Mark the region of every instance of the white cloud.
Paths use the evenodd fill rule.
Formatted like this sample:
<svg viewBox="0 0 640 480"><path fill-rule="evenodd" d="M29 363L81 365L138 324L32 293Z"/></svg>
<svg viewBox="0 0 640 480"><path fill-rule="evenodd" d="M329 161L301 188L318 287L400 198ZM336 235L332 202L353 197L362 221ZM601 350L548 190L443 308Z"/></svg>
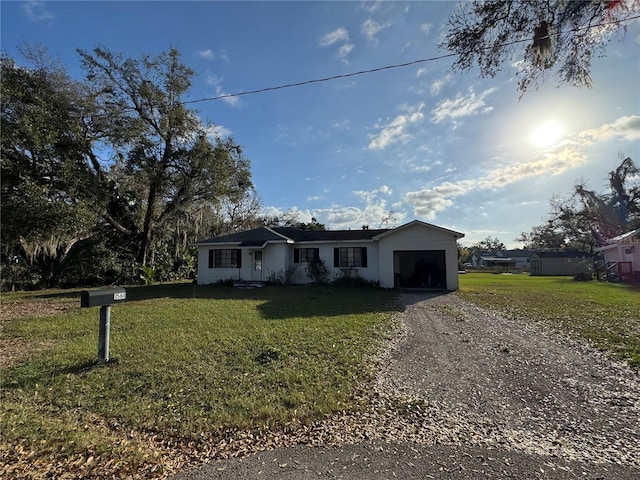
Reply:
<svg viewBox="0 0 640 480"><path fill-rule="evenodd" d="M382 0L377 0L373 1L365 1L361 4L361 8L371 13L375 12L375 11L379 10L382 5Z"/></svg>
<svg viewBox="0 0 640 480"><path fill-rule="evenodd" d="M220 125L210 125L205 129L208 136L213 139L218 138L223 138L228 137L233 133L230 129L224 126Z"/></svg>
<svg viewBox="0 0 640 480"><path fill-rule="evenodd" d="M481 113L486 113L491 111L493 107L487 106L485 102L485 98L498 89L494 88L486 90L477 96L471 86L466 96L458 93L455 99L447 99L442 101L437 104L436 108L432 110L432 122L439 123L448 119L455 123L457 119Z"/></svg>
<svg viewBox="0 0 640 480"><path fill-rule="evenodd" d="M222 88L223 77L219 77L208 72L205 75L205 82L209 85L215 89L215 95L219 96L228 95ZM239 104L239 97L226 97L222 99L226 103L232 106L235 106Z"/></svg>
<svg viewBox="0 0 640 480"><path fill-rule="evenodd" d="M630 141L640 139L640 115L631 115L622 117L609 124L604 124L594 129L586 130L578 135L579 141L583 144L588 144L604 142L614 138L618 138Z"/></svg>
<svg viewBox="0 0 640 480"><path fill-rule="evenodd" d="M389 26L388 24L383 25L379 24L371 19L367 19L361 26L361 32L371 41L376 41L376 35L381 31Z"/></svg>
<svg viewBox="0 0 640 480"><path fill-rule="evenodd" d="M212 60L216 57L215 56L214 52L210 49L207 49L203 50L199 50L197 53L200 58L207 60Z"/></svg>
<svg viewBox="0 0 640 480"><path fill-rule="evenodd" d="M325 223L329 229L360 229L363 225L367 225L372 229L392 227L402 223L406 216L404 212L390 212L387 208L386 202L381 202L368 204L361 208L351 206L347 207L339 206L333 206L329 209L321 210L317 211L318 217L325 220L321 220L321 223ZM382 223L391 216L392 224Z"/></svg>
<svg viewBox="0 0 640 480"><path fill-rule="evenodd" d="M343 44L338 50L338 55L341 59L343 62L348 63L347 59L346 61L346 56L351 52L355 45L351 44Z"/></svg>
<svg viewBox="0 0 640 480"><path fill-rule="evenodd" d="M47 7L45 2L35 1L28 1L23 4L23 10L30 20L34 22L39 22L54 19L55 15L48 11Z"/></svg>
<svg viewBox="0 0 640 480"><path fill-rule="evenodd" d="M339 42L348 41L349 37L348 31L344 27L340 27L335 30L326 34L318 40L318 45L323 47L333 45Z"/></svg>
<svg viewBox="0 0 640 480"><path fill-rule="evenodd" d="M410 164L409 167L410 170L414 172L426 172L432 169L431 168L431 167L427 165L422 165Z"/></svg>
<svg viewBox="0 0 640 480"><path fill-rule="evenodd" d="M378 198L379 194L390 195L394 192L392 189L386 185L383 185L377 189L369 191L354 191L353 194L357 197L366 202L367 205L375 202ZM385 200L380 200L383 202Z"/></svg>
<svg viewBox="0 0 640 480"><path fill-rule="evenodd" d="M311 218L317 218L314 211L307 209L301 210L295 206L286 210L280 207L273 206L269 206L262 209L261 215L266 216L273 217L277 217L281 218L286 216L287 218L294 219L299 222L307 223L311 222Z"/></svg>
<svg viewBox="0 0 640 480"><path fill-rule="evenodd" d="M336 121L331 124L331 127L335 129L347 131L351 129L350 119L343 119L345 120Z"/></svg>
<svg viewBox="0 0 640 480"><path fill-rule="evenodd" d="M39 22L48 20L52 20L56 16L47 10L46 2L34 1L28 1L23 4L23 10L31 21L35 22Z"/></svg>
<svg viewBox="0 0 640 480"><path fill-rule="evenodd" d="M437 213L453 205L455 198L473 191L499 189L511 184L533 177L553 176L558 175L570 169L578 167L586 162L586 156L580 152L572 149L566 148L554 153L548 153L539 159L529 162L522 162L501 166L496 166L490 174L476 179L467 179L454 182L445 182L439 185L407 193L404 198L405 203L412 205L416 215L432 220L436 217Z"/></svg>
<svg viewBox="0 0 640 480"><path fill-rule="evenodd" d="M432 95L436 95L440 93L444 87L450 83L451 81L451 76L445 76L444 78L438 79L433 82L431 86L430 92Z"/></svg>
<svg viewBox="0 0 640 480"><path fill-rule="evenodd" d="M263 214L280 217L286 212L296 214L299 221L309 222L311 217L315 217L321 223L325 224L328 229L360 229L364 225L369 225L371 229L391 227L402 223L406 217L405 213L401 211L402 206L401 202L392 203L393 212L388 208L387 199L394 191L388 186L384 185L371 191L354 191L353 194L360 205L354 206L339 205L335 204L326 208L309 210L301 210L296 207L287 210L277 207L267 207L263 209ZM391 216L390 222L382 223ZM380 198L381 194L387 198ZM308 200L315 198L311 196Z"/></svg>
<svg viewBox="0 0 640 480"><path fill-rule="evenodd" d="M405 202L412 205L416 215L423 217L429 220L434 220L438 212L444 210L453 204L452 198L462 195L470 191L473 185L473 181L468 180L459 182L446 182L440 185L414 192L410 192L405 195Z"/></svg>
<svg viewBox="0 0 640 480"><path fill-rule="evenodd" d="M422 23L420 26L421 31L426 34L428 34L431 30L433 26L433 24L431 23Z"/></svg>
<svg viewBox="0 0 640 480"><path fill-rule="evenodd" d="M374 135L369 135L370 141L368 148L370 150L381 150L394 143L407 140L410 136L406 131L409 126L423 119L424 115L421 111L425 104L421 104L416 108L411 109L405 114L399 115L394 119L387 123L382 125L376 123L376 127L381 129L379 133Z"/></svg>
<svg viewBox="0 0 640 480"><path fill-rule="evenodd" d="M423 67L421 68L419 68L416 73L416 78L419 78L423 76L427 73L427 69Z"/></svg>

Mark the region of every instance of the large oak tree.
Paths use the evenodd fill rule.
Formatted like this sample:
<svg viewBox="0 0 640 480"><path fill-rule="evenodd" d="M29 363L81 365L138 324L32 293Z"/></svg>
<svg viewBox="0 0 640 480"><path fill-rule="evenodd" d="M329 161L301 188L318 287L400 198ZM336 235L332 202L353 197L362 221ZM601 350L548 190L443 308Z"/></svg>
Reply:
<svg viewBox="0 0 640 480"><path fill-rule="evenodd" d="M107 216L110 223L125 234L135 235L137 239L137 262L145 266L153 257L155 245L165 237L169 226L179 224L190 225L189 217L198 218L198 211L219 202L224 198L238 201L251 190L250 166L240 147L230 138L223 140L211 134L212 129L202 123L195 111L186 107L184 101L194 72L180 61L180 52L173 49L155 56L144 55L140 58L126 58L102 48L95 48L93 52L79 51L87 73L86 80L92 91L98 108L93 121L94 128L104 132L106 163L119 186L126 186L127 203L134 203L139 212L139 224L125 225L112 215Z"/></svg>
<svg viewBox="0 0 640 480"><path fill-rule="evenodd" d="M193 274L193 253L190 244L199 236L211 236L221 223L251 222L260 203L251 183L250 166L240 147L230 138L218 138L212 125L204 124L196 112L184 104L194 72L182 63L176 49L156 55L127 58L99 47L91 52L79 52L87 74L84 82L71 81L63 67L38 58L28 67L21 66L5 54L2 58L2 240L3 286L32 284L55 285L94 282L132 281L141 266L148 278L155 269L162 269L164 278Z"/></svg>

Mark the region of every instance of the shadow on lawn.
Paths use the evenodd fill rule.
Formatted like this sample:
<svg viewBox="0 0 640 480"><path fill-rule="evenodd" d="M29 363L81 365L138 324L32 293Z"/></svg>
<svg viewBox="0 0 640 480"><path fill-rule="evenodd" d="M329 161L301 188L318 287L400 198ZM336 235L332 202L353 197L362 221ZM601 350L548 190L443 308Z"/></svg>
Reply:
<svg viewBox="0 0 640 480"><path fill-rule="evenodd" d="M341 287L326 285L269 286L251 289L241 289L219 285L172 284L146 287L132 287L127 289L127 300L131 302L161 298L239 300L252 300L258 302L257 309L265 319L272 320L306 317L326 317L353 314L396 311L401 311L396 292L382 289L365 287Z"/></svg>
<svg viewBox="0 0 640 480"><path fill-rule="evenodd" d="M402 312L406 306L446 292L426 291L416 291L406 292L372 287L321 285L270 286L251 289L240 289L225 285L200 285L190 282L182 282L144 286L126 286L127 303L159 299L174 299L251 300L260 302L257 307L263 318L271 320L306 317L329 317L343 315L382 312ZM81 292L86 289L75 289L62 292L35 294L34 298L76 298L79 306ZM411 293L402 297L403 306L398 300L401 293Z"/></svg>

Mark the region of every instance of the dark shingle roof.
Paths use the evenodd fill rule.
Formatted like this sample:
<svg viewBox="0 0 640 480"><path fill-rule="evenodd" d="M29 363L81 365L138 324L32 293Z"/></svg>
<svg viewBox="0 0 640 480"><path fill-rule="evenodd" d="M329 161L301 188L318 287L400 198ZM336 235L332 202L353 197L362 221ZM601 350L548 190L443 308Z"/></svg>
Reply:
<svg viewBox="0 0 640 480"><path fill-rule="evenodd" d="M237 243L243 246L260 246L269 241L286 241L286 239L269 228L262 227L260 228L250 230L221 236L195 242L195 245L215 243Z"/></svg>
<svg viewBox="0 0 640 480"><path fill-rule="evenodd" d="M297 242L316 241L345 241L370 240L375 236L381 233L388 231L388 229L356 230L342 230L314 231L302 230L291 227L278 227L273 230Z"/></svg>
<svg viewBox="0 0 640 480"><path fill-rule="evenodd" d="M579 258L590 257L593 255L587 252L573 251L549 251L547 252L537 252L534 254L542 258Z"/></svg>
<svg viewBox="0 0 640 480"><path fill-rule="evenodd" d="M356 230L307 231L309 230L302 230L292 227L280 227L272 228L263 227L255 229L221 236L195 242L195 245L203 245L217 243L236 243L240 246L262 246L266 242L284 242L288 240L296 242L333 241L365 241L370 240L375 236L390 230L388 229Z"/></svg>
<svg viewBox="0 0 640 480"><path fill-rule="evenodd" d="M533 253L537 253L532 250L504 250L500 252L500 253L506 257L523 257L527 258L530 257Z"/></svg>

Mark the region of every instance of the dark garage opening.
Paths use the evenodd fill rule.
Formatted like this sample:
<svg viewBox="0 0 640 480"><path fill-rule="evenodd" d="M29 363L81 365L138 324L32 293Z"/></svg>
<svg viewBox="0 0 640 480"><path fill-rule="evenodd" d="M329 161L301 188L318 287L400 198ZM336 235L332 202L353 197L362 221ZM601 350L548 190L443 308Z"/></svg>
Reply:
<svg viewBox="0 0 640 480"><path fill-rule="evenodd" d="M446 275L445 250L426 250L424 251L394 251L394 270L395 286L401 288L446 289Z"/></svg>

